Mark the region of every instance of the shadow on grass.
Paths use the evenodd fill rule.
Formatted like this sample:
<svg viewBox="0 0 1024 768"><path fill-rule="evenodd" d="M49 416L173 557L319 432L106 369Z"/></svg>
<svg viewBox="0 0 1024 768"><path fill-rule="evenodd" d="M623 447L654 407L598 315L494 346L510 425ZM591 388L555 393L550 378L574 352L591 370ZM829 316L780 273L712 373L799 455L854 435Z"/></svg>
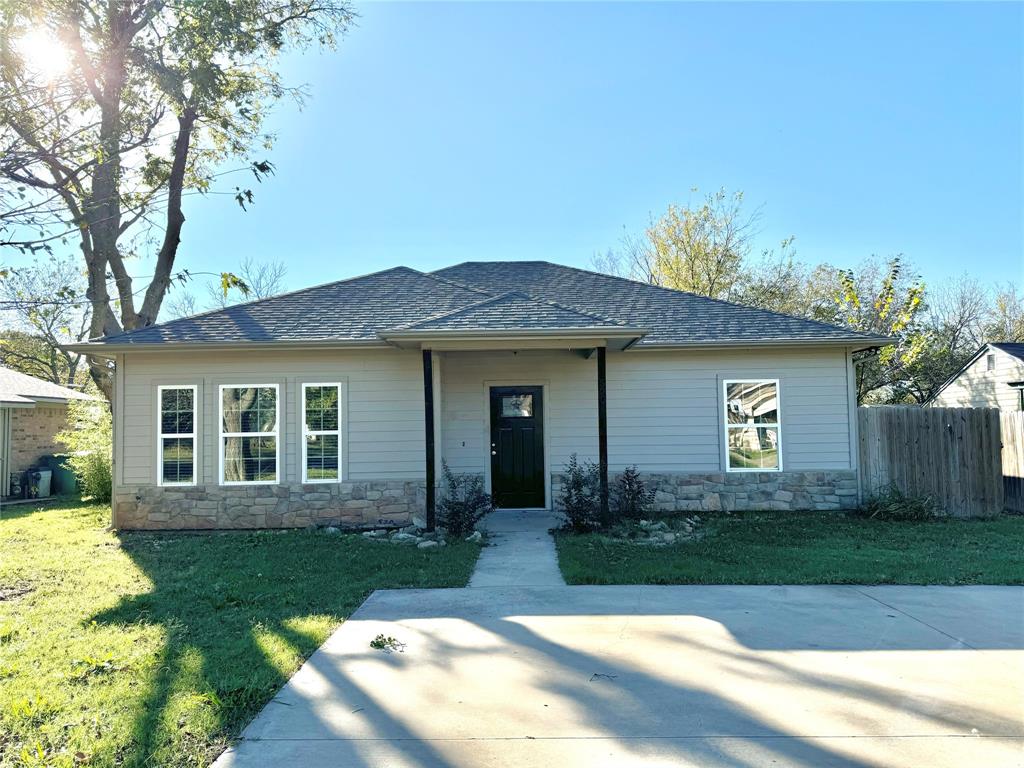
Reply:
<svg viewBox="0 0 1024 768"><path fill-rule="evenodd" d="M367 542L358 537L298 531L215 534L120 534L122 549L150 579L151 591L124 597L117 606L91 617L98 623L113 625L148 625L160 628L164 643L154 662L147 687L134 707L130 746L118 758L125 766L197 764L212 759L269 700L306 657L318 647L336 624L344 620L375 588L461 586L468 580L478 549L470 545L456 545L432 552Z"/></svg>

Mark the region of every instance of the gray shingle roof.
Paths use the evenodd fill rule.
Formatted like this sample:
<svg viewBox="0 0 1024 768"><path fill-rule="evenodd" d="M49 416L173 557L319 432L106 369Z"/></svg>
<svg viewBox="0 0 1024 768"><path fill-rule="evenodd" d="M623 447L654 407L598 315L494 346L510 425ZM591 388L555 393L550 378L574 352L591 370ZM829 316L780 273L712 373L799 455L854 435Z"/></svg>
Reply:
<svg viewBox="0 0 1024 768"><path fill-rule="evenodd" d="M554 302L535 299L517 291L488 298L464 308L444 313L425 320L403 326L403 330L462 330L466 329L509 330L598 328L621 329L625 327L624 323L589 313L566 308Z"/></svg>
<svg viewBox="0 0 1024 768"><path fill-rule="evenodd" d="M530 295L538 295L574 309L599 313L650 330L637 346L689 343L840 340L861 341L872 337L836 326L739 305L626 279L545 262L467 262L431 273L488 291L512 285Z"/></svg>
<svg viewBox="0 0 1024 768"><path fill-rule="evenodd" d="M641 328L650 331L636 346L679 345L722 343L848 342L867 346L879 339L835 326L737 305L616 277L545 262L468 262L427 274L401 267L164 323L101 339L107 345L221 342L379 342L392 330L532 330L550 328Z"/></svg>

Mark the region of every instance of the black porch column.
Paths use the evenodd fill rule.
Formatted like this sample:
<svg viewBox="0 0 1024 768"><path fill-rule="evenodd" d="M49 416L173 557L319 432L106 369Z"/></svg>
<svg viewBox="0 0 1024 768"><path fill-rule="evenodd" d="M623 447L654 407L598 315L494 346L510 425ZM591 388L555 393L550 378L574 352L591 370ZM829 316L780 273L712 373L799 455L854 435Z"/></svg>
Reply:
<svg viewBox="0 0 1024 768"><path fill-rule="evenodd" d="M598 429L599 451L600 495L601 516L603 521L608 522L610 518L609 509L609 478L607 432L606 362L606 347L599 347L597 351L598 397Z"/></svg>
<svg viewBox="0 0 1024 768"><path fill-rule="evenodd" d="M435 477L434 400L432 364L432 351L428 349L422 350L424 392L426 477L426 526L428 531L435 531Z"/></svg>

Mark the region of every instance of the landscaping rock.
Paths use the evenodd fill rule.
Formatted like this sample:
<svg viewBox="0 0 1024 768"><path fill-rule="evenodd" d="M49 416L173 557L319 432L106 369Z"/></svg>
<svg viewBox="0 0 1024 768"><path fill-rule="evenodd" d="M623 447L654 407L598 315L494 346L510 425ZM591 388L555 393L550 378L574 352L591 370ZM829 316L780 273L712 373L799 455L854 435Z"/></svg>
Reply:
<svg viewBox="0 0 1024 768"><path fill-rule="evenodd" d="M417 544L421 541L420 537L413 534L399 531L390 537L390 541L395 543L410 544Z"/></svg>
<svg viewBox="0 0 1024 768"><path fill-rule="evenodd" d="M431 540L422 541L417 544L417 548L423 550L437 548L440 546L438 541Z"/></svg>
<svg viewBox="0 0 1024 768"><path fill-rule="evenodd" d="M478 543L482 542L483 534L479 531L475 531L465 539L467 542Z"/></svg>

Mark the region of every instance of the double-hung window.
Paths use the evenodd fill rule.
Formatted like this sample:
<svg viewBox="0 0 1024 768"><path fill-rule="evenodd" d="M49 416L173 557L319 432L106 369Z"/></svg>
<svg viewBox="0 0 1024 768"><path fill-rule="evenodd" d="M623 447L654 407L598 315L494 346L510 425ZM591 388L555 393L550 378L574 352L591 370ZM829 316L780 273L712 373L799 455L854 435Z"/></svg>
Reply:
<svg viewBox="0 0 1024 768"><path fill-rule="evenodd" d="M337 482L341 480L341 386L337 383L318 384L303 384L303 482Z"/></svg>
<svg viewBox="0 0 1024 768"><path fill-rule="evenodd" d="M164 486L195 485L195 417L197 386L158 386L158 397L158 484Z"/></svg>
<svg viewBox="0 0 1024 768"><path fill-rule="evenodd" d="M279 482L280 475L279 404L279 388L277 384L256 385L220 385L219 400L220 481L223 485L242 484L270 484Z"/></svg>
<svg viewBox="0 0 1024 768"><path fill-rule="evenodd" d="M723 382L727 470L733 471L781 470L781 429L778 380L727 380Z"/></svg>

